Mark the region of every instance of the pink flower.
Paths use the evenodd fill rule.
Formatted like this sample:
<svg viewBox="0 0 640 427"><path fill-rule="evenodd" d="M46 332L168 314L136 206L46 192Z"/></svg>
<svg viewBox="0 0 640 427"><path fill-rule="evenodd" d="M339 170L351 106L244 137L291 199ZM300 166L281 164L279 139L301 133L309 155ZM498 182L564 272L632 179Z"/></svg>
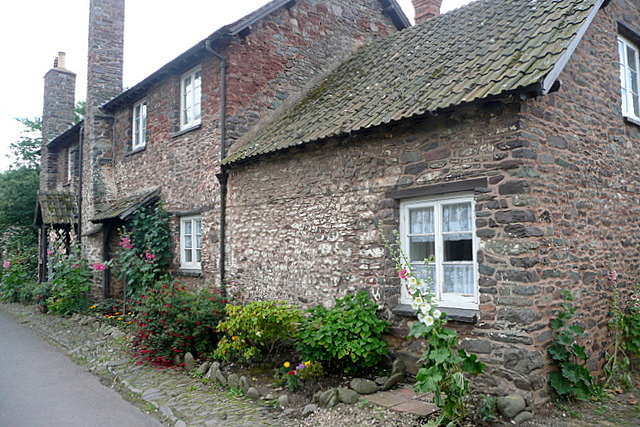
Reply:
<svg viewBox="0 0 640 427"><path fill-rule="evenodd" d="M3 268L9 268L11 264L9 261L4 261L3 264Z"/></svg>
<svg viewBox="0 0 640 427"><path fill-rule="evenodd" d="M93 269L97 271L104 270L106 269L106 266L104 264L98 263L94 263L92 266Z"/></svg>
<svg viewBox="0 0 640 427"><path fill-rule="evenodd" d="M408 278L408 273L407 269L403 269L401 270L400 270L398 274L399 274L399 278L403 280Z"/></svg>
<svg viewBox="0 0 640 427"><path fill-rule="evenodd" d="M618 277L616 270L612 270L608 275L608 280L612 282L616 282Z"/></svg>
<svg viewBox="0 0 640 427"><path fill-rule="evenodd" d="M47 251L47 255L51 255L54 253L51 251Z"/></svg>
<svg viewBox="0 0 640 427"><path fill-rule="evenodd" d="M145 251L145 258L148 260L154 260L156 258L154 254L149 251L151 250L148 249L146 250Z"/></svg>
<svg viewBox="0 0 640 427"><path fill-rule="evenodd" d="M76 264L72 264L71 267L75 269L76 268L78 268L78 265Z"/></svg>
<svg viewBox="0 0 640 427"><path fill-rule="evenodd" d="M131 249L134 247L129 238L124 237L120 240L119 245L123 248L127 249Z"/></svg>

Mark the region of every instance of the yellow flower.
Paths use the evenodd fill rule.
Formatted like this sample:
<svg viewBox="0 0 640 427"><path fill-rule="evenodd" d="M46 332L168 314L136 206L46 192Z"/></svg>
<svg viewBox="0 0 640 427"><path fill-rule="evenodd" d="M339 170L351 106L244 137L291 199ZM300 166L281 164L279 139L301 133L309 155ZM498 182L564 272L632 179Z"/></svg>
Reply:
<svg viewBox="0 0 640 427"><path fill-rule="evenodd" d="M89 307L90 309L94 309L98 306L92 305L94 306Z"/></svg>
<svg viewBox="0 0 640 427"><path fill-rule="evenodd" d="M286 363L285 361L283 365L285 368L289 368L290 366L290 362L286 361Z"/></svg>
<svg viewBox="0 0 640 427"><path fill-rule="evenodd" d="M304 361L304 366L307 367L311 364L311 361L306 361L305 363Z"/></svg>
<svg viewBox="0 0 640 427"><path fill-rule="evenodd" d="M231 337L232 341L235 341L237 338L237 336L233 336Z"/></svg>
<svg viewBox="0 0 640 427"><path fill-rule="evenodd" d="M119 315L121 313L117 312L116 311L115 315Z"/></svg>
<svg viewBox="0 0 640 427"><path fill-rule="evenodd" d="M117 320L119 320L119 321L123 319L120 317L118 317Z"/></svg>

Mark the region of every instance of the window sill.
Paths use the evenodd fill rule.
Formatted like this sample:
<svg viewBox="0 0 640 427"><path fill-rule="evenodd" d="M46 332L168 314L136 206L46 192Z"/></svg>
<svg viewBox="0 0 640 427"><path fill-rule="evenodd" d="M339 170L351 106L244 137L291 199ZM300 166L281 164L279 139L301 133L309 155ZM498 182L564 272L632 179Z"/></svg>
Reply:
<svg viewBox="0 0 640 427"><path fill-rule="evenodd" d="M201 123L199 123L190 127L185 128L177 132L172 135L172 138L175 138L190 132L201 128Z"/></svg>
<svg viewBox="0 0 640 427"><path fill-rule="evenodd" d="M68 181L62 184L63 187L67 187L71 186L71 181Z"/></svg>
<svg viewBox="0 0 640 427"><path fill-rule="evenodd" d="M624 116L624 121L626 122L640 127L640 119L628 116Z"/></svg>
<svg viewBox="0 0 640 427"><path fill-rule="evenodd" d="M146 150L146 144L145 146L139 147L126 153L125 156L125 157L133 155Z"/></svg>
<svg viewBox="0 0 640 427"><path fill-rule="evenodd" d="M201 277L202 275L202 271L193 269L191 270L183 269L179 269L173 272L174 274L172 275L176 276L189 277Z"/></svg>
<svg viewBox="0 0 640 427"><path fill-rule="evenodd" d="M451 321L466 323L478 323L479 312L478 310L454 308L440 308L441 311L447 314L447 319ZM399 304L391 311L395 314L399 316L412 317L416 318L415 312L409 304Z"/></svg>

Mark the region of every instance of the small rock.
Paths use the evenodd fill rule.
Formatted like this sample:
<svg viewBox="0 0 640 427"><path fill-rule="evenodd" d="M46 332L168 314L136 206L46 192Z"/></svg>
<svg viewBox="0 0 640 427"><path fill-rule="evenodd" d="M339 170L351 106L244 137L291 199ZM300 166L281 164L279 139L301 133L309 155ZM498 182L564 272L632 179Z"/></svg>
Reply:
<svg viewBox="0 0 640 427"><path fill-rule="evenodd" d="M239 380L239 388L246 394L249 388L249 384L247 379L245 376L241 376Z"/></svg>
<svg viewBox="0 0 640 427"><path fill-rule="evenodd" d="M227 381L229 388L235 389L239 389L239 378L237 374L233 373L228 375Z"/></svg>
<svg viewBox="0 0 640 427"><path fill-rule="evenodd" d="M405 362L401 359L397 358L393 361L392 366L392 371L391 376L398 373L402 373L402 374L406 373L406 366Z"/></svg>
<svg viewBox="0 0 640 427"><path fill-rule="evenodd" d="M276 399L276 396L271 393L268 393L265 397L264 399L268 401L270 401Z"/></svg>
<svg viewBox="0 0 640 427"><path fill-rule="evenodd" d="M285 394L278 397L278 403L281 408L285 408L289 406L290 404L290 403L288 395Z"/></svg>
<svg viewBox="0 0 640 427"><path fill-rule="evenodd" d="M213 369L215 371L216 369L220 369L221 367L220 363L216 361L212 362L210 369Z"/></svg>
<svg viewBox="0 0 640 427"><path fill-rule="evenodd" d="M307 404L304 408L302 412L302 417L307 416L317 411L318 410L318 406L314 404Z"/></svg>
<svg viewBox="0 0 640 427"><path fill-rule="evenodd" d="M181 362L182 363L180 355L176 354L173 357L173 362L174 366L179 366Z"/></svg>
<svg viewBox="0 0 640 427"><path fill-rule="evenodd" d="M371 394L377 392L379 389L378 385L373 381L366 379L359 378L355 378L351 380L350 385L351 388L360 394Z"/></svg>
<svg viewBox="0 0 640 427"><path fill-rule="evenodd" d="M247 390L246 395L247 397L253 400L258 400L260 396L258 391L255 387L251 387Z"/></svg>
<svg viewBox="0 0 640 427"><path fill-rule="evenodd" d="M205 378L212 380L215 380L215 373L216 369L214 369L214 364L212 364L209 368L206 374L205 373Z"/></svg>
<svg viewBox="0 0 640 427"><path fill-rule="evenodd" d="M184 364L185 369L189 372L193 371L195 368L195 360L193 356L190 352L186 352L184 358Z"/></svg>
<svg viewBox="0 0 640 427"><path fill-rule="evenodd" d="M289 408L288 408L283 411L283 415L290 417L295 415L295 411L293 409Z"/></svg>
<svg viewBox="0 0 640 427"><path fill-rule="evenodd" d="M219 368L214 372L214 376L215 380L216 381L224 385L228 384L226 379Z"/></svg>
<svg viewBox="0 0 640 427"><path fill-rule="evenodd" d="M319 399L319 406L323 408L331 408L337 405L340 401L337 389L332 388L322 393Z"/></svg>
<svg viewBox="0 0 640 427"><path fill-rule="evenodd" d="M176 422L175 427L187 427L186 423L184 421L180 420Z"/></svg>
<svg viewBox="0 0 640 427"><path fill-rule="evenodd" d="M337 389L338 391L339 400L343 403L348 404L353 404L357 403L360 399L360 396L356 391L341 387Z"/></svg>
<svg viewBox="0 0 640 427"><path fill-rule="evenodd" d="M530 421L534 418L533 413L532 413L528 411L522 411L517 415L513 418L513 422L517 423L515 424L520 424L526 421Z"/></svg>
<svg viewBox="0 0 640 427"><path fill-rule="evenodd" d="M385 376L381 377L378 377L374 380L377 385L382 386L388 381L389 377Z"/></svg>
<svg viewBox="0 0 640 427"><path fill-rule="evenodd" d="M499 413L506 418L510 419L515 417L516 415L524 410L526 406L526 402L522 396L517 394L514 394L506 396L500 397L496 400L496 407Z"/></svg>
<svg viewBox="0 0 640 427"><path fill-rule="evenodd" d="M115 338L116 339L124 337L126 334L120 330L118 329L114 329L111 333L111 337Z"/></svg>
<svg viewBox="0 0 640 427"><path fill-rule="evenodd" d="M203 376L205 376L210 366L210 362L205 361L205 362L198 367L196 371L199 374Z"/></svg>
<svg viewBox="0 0 640 427"><path fill-rule="evenodd" d="M390 389L394 387L400 382L404 379L404 373L397 373L393 375L382 385L381 390L385 391Z"/></svg>

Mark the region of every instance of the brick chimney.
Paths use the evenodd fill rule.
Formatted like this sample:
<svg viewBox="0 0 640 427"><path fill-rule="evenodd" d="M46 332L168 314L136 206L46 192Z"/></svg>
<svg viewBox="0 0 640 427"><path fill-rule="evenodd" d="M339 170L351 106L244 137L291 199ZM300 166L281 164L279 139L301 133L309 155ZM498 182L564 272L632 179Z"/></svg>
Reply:
<svg viewBox="0 0 640 427"><path fill-rule="evenodd" d="M83 221L93 218L96 212L102 209L114 199L115 187L112 170L113 150L112 141L113 129L113 117L104 113L99 107L122 92L123 78L124 26L125 0L90 0L89 11L89 24L87 78L87 95L85 116L82 183L83 189ZM84 229L91 224L82 224Z"/></svg>
<svg viewBox="0 0 640 427"><path fill-rule="evenodd" d="M417 23L425 21L433 17L440 15L442 0L412 0L413 5L415 10L415 22Z"/></svg>
<svg viewBox="0 0 640 427"><path fill-rule="evenodd" d="M40 189L45 190L55 189L57 161L56 153L50 153L45 145L72 126L74 118L75 90L76 74L65 68L65 52L59 52L53 63L53 67L44 75L44 93L42 123L42 139Z"/></svg>

